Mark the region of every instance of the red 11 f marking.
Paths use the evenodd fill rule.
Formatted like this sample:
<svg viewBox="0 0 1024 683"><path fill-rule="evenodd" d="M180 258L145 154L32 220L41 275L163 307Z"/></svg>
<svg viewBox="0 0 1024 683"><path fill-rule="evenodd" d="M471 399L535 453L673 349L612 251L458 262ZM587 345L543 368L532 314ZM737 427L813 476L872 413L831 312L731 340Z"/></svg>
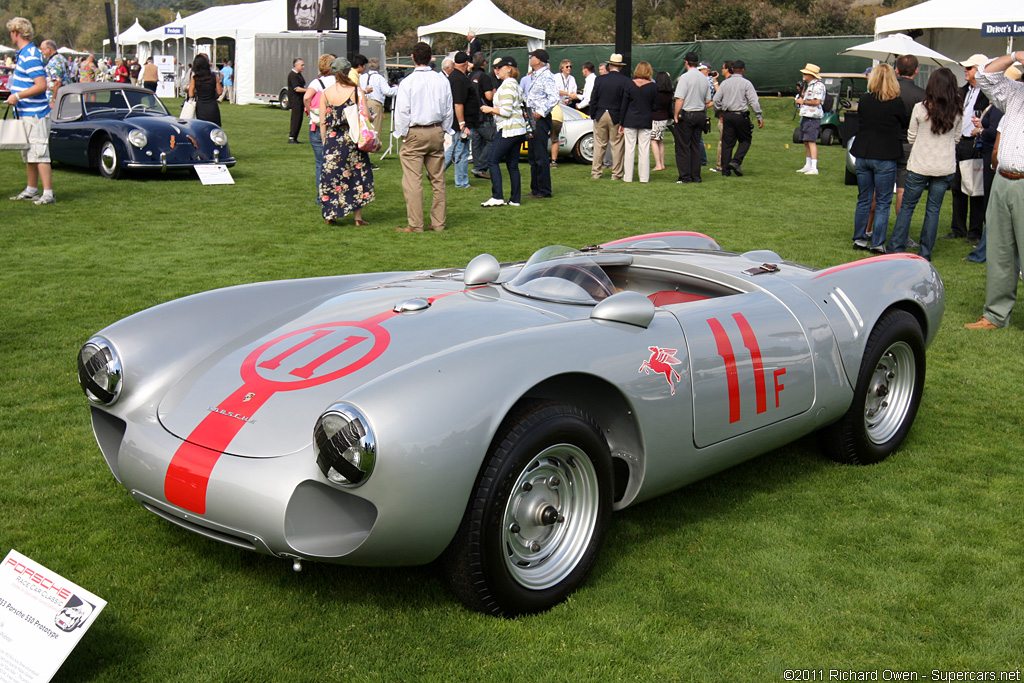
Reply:
<svg viewBox="0 0 1024 683"><path fill-rule="evenodd" d="M730 339L724 328L716 317L707 320L715 339L718 353L722 358L725 365L727 388L729 403L729 424L739 421L741 413L738 373L735 354ZM732 316L740 331L744 346L750 354L754 373L756 397L756 413L760 414L766 412L766 390L763 363L760 348L753 330L744 316L740 313L734 313ZM780 404L780 393L785 387L779 380L786 372L785 368L780 368L773 371L776 409Z"/></svg>

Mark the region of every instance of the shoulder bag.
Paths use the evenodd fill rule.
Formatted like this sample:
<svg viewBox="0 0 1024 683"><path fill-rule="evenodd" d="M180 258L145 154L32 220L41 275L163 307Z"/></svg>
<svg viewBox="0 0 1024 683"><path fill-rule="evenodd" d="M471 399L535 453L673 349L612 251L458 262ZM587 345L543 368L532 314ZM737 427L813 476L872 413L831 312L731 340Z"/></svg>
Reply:
<svg viewBox="0 0 1024 683"><path fill-rule="evenodd" d="M371 124L371 117L365 97L359 97L357 92L357 107L346 106L344 112L349 125L349 135L359 150L369 153L373 153L381 150L381 142L378 134Z"/></svg>
<svg viewBox="0 0 1024 683"><path fill-rule="evenodd" d="M980 158L974 158L964 159L958 162L961 175L961 191L966 195L970 197L979 197L984 195L984 159Z"/></svg>
<svg viewBox="0 0 1024 683"><path fill-rule="evenodd" d="M16 108L9 105L3 119L0 122L0 150L25 150L29 149L29 143L26 131L24 125L18 116ZM8 119L7 117L12 110L14 111L14 119Z"/></svg>
<svg viewBox="0 0 1024 683"><path fill-rule="evenodd" d="M181 113L179 118L184 119L194 119L196 114L196 98L187 98L184 102L182 108Z"/></svg>

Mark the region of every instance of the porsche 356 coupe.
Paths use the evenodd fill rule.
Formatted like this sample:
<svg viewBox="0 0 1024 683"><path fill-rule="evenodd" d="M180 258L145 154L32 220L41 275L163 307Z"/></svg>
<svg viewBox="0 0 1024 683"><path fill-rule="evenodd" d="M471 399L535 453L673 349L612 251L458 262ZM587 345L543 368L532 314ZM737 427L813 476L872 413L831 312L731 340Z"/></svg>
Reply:
<svg viewBox="0 0 1024 683"><path fill-rule="evenodd" d="M52 160L73 165L97 168L104 177L116 179L124 176L128 170L148 169L165 171L169 169L189 169L199 165L212 164L235 165L225 131L213 123L194 119L182 119L171 115L157 96L145 88L113 82L69 84L58 90L58 100L52 112L50 151Z"/></svg>
<svg viewBox="0 0 1024 683"><path fill-rule="evenodd" d="M548 610L580 585L593 565L614 511L643 502L816 431L827 456L853 465L880 462L900 446L915 419L925 379L926 350L939 328L944 309L943 281L928 262L912 254L884 255L820 270L786 261L770 250L730 253L699 232L676 232L637 236L586 248L546 247L525 262L503 264L483 253L464 268L336 276L235 286L171 301L111 324L86 342L78 355L79 380L89 402L95 438L112 473L138 503L162 518L208 538L281 558L365 565L440 564L454 593L472 609L505 616Z"/></svg>

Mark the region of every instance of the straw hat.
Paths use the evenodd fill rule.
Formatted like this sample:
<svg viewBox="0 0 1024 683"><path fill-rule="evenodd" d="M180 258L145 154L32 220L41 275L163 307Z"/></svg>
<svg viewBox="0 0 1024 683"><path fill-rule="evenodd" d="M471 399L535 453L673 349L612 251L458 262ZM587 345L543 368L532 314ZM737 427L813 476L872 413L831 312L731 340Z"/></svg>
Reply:
<svg viewBox="0 0 1024 683"><path fill-rule="evenodd" d="M625 65L622 54L618 53L613 53L608 61L609 66L614 66L621 67Z"/></svg>
<svg viewBox="0 0 1024 683"><path fill-rule="evenodd" d="M799 71L802 73L812 76L812 78L819 79L820 69L816 64L811 63L807 63L805 67Z"/></svg>

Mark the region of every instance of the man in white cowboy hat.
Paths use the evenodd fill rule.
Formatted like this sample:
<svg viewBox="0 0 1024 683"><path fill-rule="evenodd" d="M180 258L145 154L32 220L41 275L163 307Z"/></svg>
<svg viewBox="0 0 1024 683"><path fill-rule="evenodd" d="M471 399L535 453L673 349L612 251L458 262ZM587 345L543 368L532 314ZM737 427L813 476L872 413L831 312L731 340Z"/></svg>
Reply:
<svg viewBox="0 0 1024 683"><path fill-rule="evenodd" d="M800 70L805 84L803 91L796 96L795 101L799 107L800 121L800 136L805 148L805 165L796 172L808 175L818 175L817 163L818 159L817 140L820 134L821 122L824 112L822 106L826 96L825 86L819 77L820 71L819 67L812 63L807 63L804 68Z"/></svg>
<svg viewBox="0 0 1024 683"><path fill-rule="evenodd" d="M613 53L608 62L608 73L597 77L591 96L591 112L594 122L594 151L591 175L595 179L600 179L603 174L603 163L606 147L610 146L612 151L612 180L621 180L624 175L623 153L624 149L623 137L618 131L622 111L621 106L623 92L632 80L619 70L626 65L621 54Z"/></svg>
<svg viewBox="0 0 1024 683"><path fill-rule="evenodd" d="M956 148L956 161L955 177L951 186L952 198L952 213L951 232L938 239L965 238L975 244L981 239L985 219L986 201L984 196L970 197L962 191L962 177L959 161L974 158L977 150L977 132L974 119L980 118L981 114L988 105L988 98L981 90L976 79L980 66L990 60L984 54L975 54L959 64L964 67L965 83L960 90L963 105L963 114L961 136Z"/></svg>

